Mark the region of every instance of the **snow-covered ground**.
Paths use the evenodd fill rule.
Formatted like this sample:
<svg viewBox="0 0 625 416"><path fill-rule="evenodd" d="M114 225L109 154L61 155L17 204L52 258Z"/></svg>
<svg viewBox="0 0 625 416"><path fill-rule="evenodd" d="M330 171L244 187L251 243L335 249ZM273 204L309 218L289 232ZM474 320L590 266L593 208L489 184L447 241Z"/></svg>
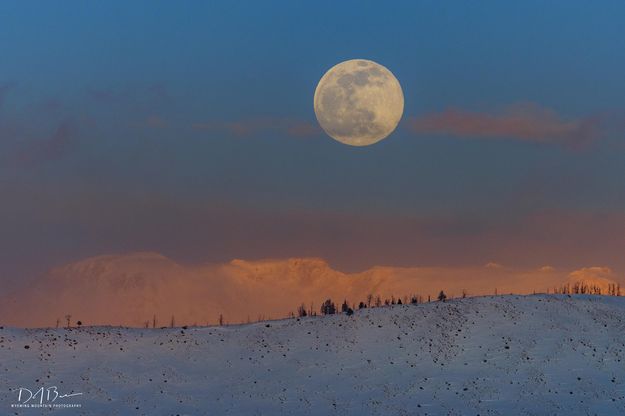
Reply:
<svg viewBox="0 0 625 416"><path fill-rule="evenodd" d="M109 327L28 330L8 328L0 329L0 414L173 415L572 415L625 415L625 297L535 295L470 298L444 302L360 310L350 317L342 315L264 322L239 326L160 329L133 329ZM72 397L58 398L52 403L82 406L55 410L10 407L18 401L18 387L35 391L53 386L59 394L83 393ZM28 403L40 403L38 395Z"/></svg>

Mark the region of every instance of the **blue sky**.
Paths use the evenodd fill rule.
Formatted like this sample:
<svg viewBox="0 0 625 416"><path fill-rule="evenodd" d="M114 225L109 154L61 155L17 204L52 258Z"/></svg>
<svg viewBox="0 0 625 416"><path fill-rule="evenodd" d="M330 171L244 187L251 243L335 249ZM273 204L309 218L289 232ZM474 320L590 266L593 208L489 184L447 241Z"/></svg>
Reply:
<svg viewBox="0 0 625 416"><path fill-rule="evenodd" d="M185 261L224 261L237 257L321 256L348 270L382 263L413 264L508 262L534 266L547 262L573 268L583 261L625 270L617 248L624 238L610 233L623 227L625 160L625 34L623 2L397 2L158 2L10 2L0 3L0 190L4 195L0 221L0 277L8 279L36 274L49 267L89 255L138 250L159 251ZM351 58L367 58L387 66L401 82L405 97L404 119L395 134L367 149L346 147L317 132L311 100L317 81L330 66ZM486 133L447 123L449 108L469 119L497 123L509 113L540 131L529 139L516 129L483 127ZM416 121L441 116L434 131L414 128ZM312 126L307 134L291 134L287 126ZM554 138L544 131L555 127L573 131ZM588 131L582 143L571 143L579 131ZM241 135L228 130L233 124L248 129ZM372 224L376 232L361 233L362 224ZM542 249L522 251L538 241ZM546 237L544 220L554 228Z"/></svg>

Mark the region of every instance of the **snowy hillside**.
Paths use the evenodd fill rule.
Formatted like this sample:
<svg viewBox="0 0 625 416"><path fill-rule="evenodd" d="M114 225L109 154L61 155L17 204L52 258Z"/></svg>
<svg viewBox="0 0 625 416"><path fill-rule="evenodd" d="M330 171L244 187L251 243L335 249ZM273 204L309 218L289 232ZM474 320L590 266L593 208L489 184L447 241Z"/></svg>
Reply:
<svg viewBox="0 0 625 416"><path fill-rule="evenodd" d="M222 327L158 329L126 329L98 327L67 330L28 330L4 328L0 331L0 414L177 415L503 415L521 414L604 415L625 414L625 299L617 297L533 295L472 298L418 305L407 305L357 311L353 316L338 315ZM82 394L53 401L82 406L55 410L11 408L18 400L16 388L23 387L35 392L41 387L57 386L58 394ZM39 402L39 395L28 403Z"/></svg>

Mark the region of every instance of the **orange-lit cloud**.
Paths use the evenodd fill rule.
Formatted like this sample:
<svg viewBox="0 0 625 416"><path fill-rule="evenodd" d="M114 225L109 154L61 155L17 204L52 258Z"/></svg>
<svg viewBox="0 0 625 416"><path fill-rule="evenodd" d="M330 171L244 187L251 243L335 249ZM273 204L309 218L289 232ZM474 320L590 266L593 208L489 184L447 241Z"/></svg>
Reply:
<svg viewBox="0 0 625 416"><path fill-rule="evenodd" d="M419 293L425 301L430 295L433 299L442 288L451 297L458 297L465 291L470 295L544 292L574 281L598 282L608 284L617 279L607 268L587 268L572 272L550 268L528 269L483 266L463 267L373 267L357 273L347 273L336 270L323 260L316 258L299 258L251 261L240 260L196 266L183 265L161 255L153 253L136 253L127 255L113 255L90 258L55 269L33 286L0 300L0 322L10 325L27 326L50 326L67 313L87 324L104 324L140 326L155 315L162 326L166 325L173 314L179 324L197 324L215 323L221 313L230 322L242 322L248 319L284 317L302 303L316 310L324 299L331 298L338 302L347 299L351 302L365 301L368 294L401 297Z"/></svg>
<svg viewBox="0 0 625 416"><path fill-rule="evenodd" d="M408 126L411 131L417 134L436 134L474 138L493 138L512 139L531 142L564 144L570 146L580 146L591 142L599 137L599 120L594 117L579 119L565 119L552 110L535 104L518 104L508 107L503 111L495 113L476 112L451 108L439 113L426 114L408 119Z"/></svg>

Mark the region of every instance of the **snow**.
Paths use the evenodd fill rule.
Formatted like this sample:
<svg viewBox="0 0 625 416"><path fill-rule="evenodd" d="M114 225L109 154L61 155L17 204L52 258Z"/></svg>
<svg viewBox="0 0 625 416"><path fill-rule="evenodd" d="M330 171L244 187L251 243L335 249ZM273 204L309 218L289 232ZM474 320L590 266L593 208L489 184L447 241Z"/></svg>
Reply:
<svg viewBox="0 0 625 416"><path fill-rule="evenodd" d="M0 414L173 415L529 415L541 414L596 415L625 414L625 299L619 297L550 295L510 296L465 298L451 301L360 310L350 317L343 315L263 322L237 326L146 329L91 327L76 329L20 329L3 327L0 331ZM59 409L14 409L10 405L17 402L17 387L33 389L55 385L62 394L77 392L83 395L59 399L54 403L77 403L82 407Z"/></svg>

